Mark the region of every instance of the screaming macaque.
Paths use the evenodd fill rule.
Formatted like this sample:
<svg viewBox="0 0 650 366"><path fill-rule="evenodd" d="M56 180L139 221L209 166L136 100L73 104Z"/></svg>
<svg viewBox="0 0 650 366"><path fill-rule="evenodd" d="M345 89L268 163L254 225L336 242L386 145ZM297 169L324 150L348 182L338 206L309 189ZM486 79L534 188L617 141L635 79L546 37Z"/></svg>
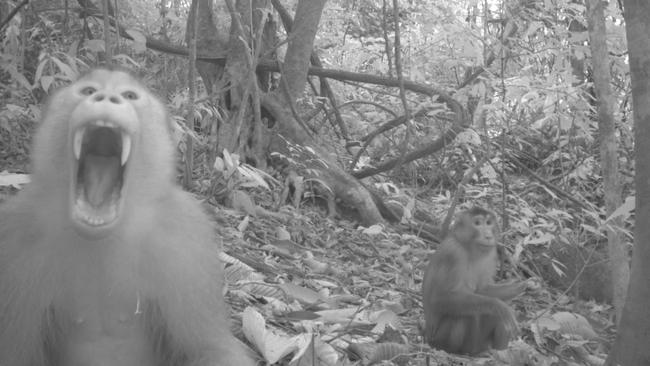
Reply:
<svg viewBox="0 0 650 366"><path fill-rule="evenodd" d="M523 282L495 285L493 280L497 267L497 239L499 231L494 213L479 207L475 207L460 214L453 227L451 232L443 241L437 250L429 258L429 263L424 276L422 288L425 323L424 335L427 342L433 347L453 353L474 355L490 348L504 349L517 332L518 328L513 310L504 302L522 293L526 286Z"/></svg>
<svg viewBox="0 0 650 366"><path fill-rule="evenodd" d="M174 148L171 138L171 123L163 104L126 71L101 68L93 70L52 96L43 111L43 120L34 142L32 182L19 194L0 206L0 366L249 366L254 364L230 332L228 309L221 294L223 277L212 225L198 202L178 187L174 180Z"/></svg>

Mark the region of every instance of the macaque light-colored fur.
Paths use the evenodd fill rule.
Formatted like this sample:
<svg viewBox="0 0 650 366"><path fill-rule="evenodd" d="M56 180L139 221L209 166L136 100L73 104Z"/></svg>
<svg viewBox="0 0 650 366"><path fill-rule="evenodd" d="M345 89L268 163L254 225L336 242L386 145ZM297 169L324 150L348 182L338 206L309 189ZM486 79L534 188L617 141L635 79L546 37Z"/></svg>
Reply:
<svg viewBox="0 0 650 366"><path fill-rule="evenodd" d="M32 156L34 167L32 182L23 191L0 206L0 365L5 366L191 366L247 366L253 364L230 333L228 310L222 298L222 269L211 224L199 203L174 183L173 146L170 137L170 123L164 105L127 72L105 69L95 69L53 95L43 111L42 123L36 136ZM71 216L73 168L74 157L71 142L74 129L89 118L115 121L132 136L132 149L125 173L119 216L114 224L95 236L92 226L87 232L80 231ZM112 107L110 102L92 104L84 93L93 89L119 97L126 90L137 94L137 100L120 99Z"/></svg>

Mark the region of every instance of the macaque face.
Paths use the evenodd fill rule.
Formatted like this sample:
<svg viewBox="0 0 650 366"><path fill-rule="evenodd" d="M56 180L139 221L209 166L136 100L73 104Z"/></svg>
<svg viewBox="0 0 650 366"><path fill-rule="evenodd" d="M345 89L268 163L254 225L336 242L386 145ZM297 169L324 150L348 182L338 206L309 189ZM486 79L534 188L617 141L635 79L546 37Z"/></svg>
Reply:
<svg viewBox="0 0 650 366"><path fill-rule="evenodd" d="M496 221L492 214L488 213L489 214L478 214L474 215L471 219L471 225L476 231L475 243L478 245L488 247L492 247L496 246L497 227Z"/></svg>
<svg viewBox="0 0 650 366"><path fill-rule="evenodd" d="M66 143L62 144L66 150L62 155L68 159L62 165L68 168L67 176L60 177L67 181L68 215L75 229L85 236L100 237L107 235L123 216L123 212L133 212L124 208L128 201L126 195L137 195L146 190L156 192L156 185L162 184L141 173L155 170L157 177L170 175L169 123L162 104L126 72L97 69L86 75L73 84L57 92L46 108L43 130L50 131L45 133L65 133L61 137ZM151 160L151 154L142 154L146 150L163 152L161 157ZM35 163L36 172L49 169L47 162ZM68 110L68 116L60 116L49 110ZM147 135L160 135L161 138L142 138ZM150 191L145 197L153 197ZM59 108L64 103L67 108Z"/></svg>
<svg viewBox="0 0 650 366"><path fill-rule="evenodd" d="M456 223L452 229L452 235L457 241L461 245L470 250L489 251L494 250L497 244L497 239L499 231L495 216L492 212L481 208L476 207L461 214L458 218Z"/></svg>

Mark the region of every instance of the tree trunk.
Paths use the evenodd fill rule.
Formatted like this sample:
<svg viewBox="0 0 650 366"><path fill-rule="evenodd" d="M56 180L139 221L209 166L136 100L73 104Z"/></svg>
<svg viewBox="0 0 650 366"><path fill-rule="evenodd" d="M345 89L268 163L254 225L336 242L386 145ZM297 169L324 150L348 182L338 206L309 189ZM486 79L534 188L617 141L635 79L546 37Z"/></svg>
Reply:
<svg viewBox="0 0 650 366"><path fill-rule="evenodd" d="M196 40L197 50L216 49L221 49L225 48L224 36L219 34L216 21L213 15L213 4L212 0L193 0L191 4L189 15L186 28L186 41L189 45L189 36L193 33L195 18L195 8L199 7L196 13L198 17L197 38ZM213 90L215 83L222 75L223 67L215 64L203 61L197 61L197 69L209 94L215 90Z"/></svg>
<svg viewBox="0 0 650 366"><path fill-rule="evenodd" d="M604 189L606 212L607 216L611 215L621 204L621 186L619 181L617 145L615 133L615 123L613 113L613 98L611 90L611 79L609 67L609 60L606 41L607 37L604 14L605 3L600 0L590 0L586 1L588 27L593 68L593 75L597 101L600 142L600 152L601 166L604 183ZM621 224L620 218L614 218L607 227L608 247L611 270L613 292L612 296L617 323L619 322L624 304L629 280L629 267L627 250L617 229Z"/></svg>
<svg viewBox="0 0 650 366"><path fill-rule="evenodd" d="M647 346L650 333L650 269L650 190L650 77L648 71L650 56L650 3L646 0L624 0L624 10L630 65L633 102L636 165L635 184L636 188L635 233L635 244L631 272L630 284L622 316L619 323L618 334L615 344L607 360L608 365L636 366L637 365L650 365L650 347Z"/></svg>
<svg viewBox="0 0 650 366"><path fill-rule="evenodd" d="M318 145L303 123L296 118L293 106L298 98L303 94L306 84L313 44L324 5L327 0L300 0L297 6L293 27L288 37L289 41L281 73L280 88L276 91L267 95L262 101L262 106L273 114L279 125L280 134L292 142L309 148L302 151L303 164L313 169L307 169L313 172L317 172L315 177L325 182L335 195L348 203L357 209L361 221L366 225L383 221L380 213L371 194L362 184L349 174L342 170L324 147ZM275 146L280 146L286 142L278 135Z"/></svg>
<svg viewBox="0 0 650 366"><path fill-rule="evenodd" d="M186 42L189 44L190 35L194 32L196 22L196 49L199 50L211 49L218 50L226 48L226 43L224 35L219 34L217 23L213 14L213 0L193 0L191 4L189 15L186 28ZM200 76L203 83L208 94L216 99L216 94L217 84L223 74L223 65L197 60L195 64L196 70ZM210 162L213 162L218 152L218 122L213 118L208 132L209 136L210 146L208 152ZM193 122L193 117L188 116L188 121L192 118L192 128L194 127Z"/></svg>

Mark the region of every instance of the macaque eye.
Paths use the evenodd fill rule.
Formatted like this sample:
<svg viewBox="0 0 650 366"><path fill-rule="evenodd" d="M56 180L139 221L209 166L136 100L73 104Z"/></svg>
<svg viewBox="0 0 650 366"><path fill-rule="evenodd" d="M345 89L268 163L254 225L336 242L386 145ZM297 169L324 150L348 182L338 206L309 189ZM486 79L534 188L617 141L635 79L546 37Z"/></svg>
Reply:
<svg viewBox="0 0 650 366"><path fill-rule="evenodd" d="M89 87L86 87L81 90L81 94L84 95L88 96L94 94L96 91L97 90L93 87L87 86Z"/></svg>
<svg viewBox="0 0 650 366"><path fill-rule="evenodd" d="M476 218L474 222L475 227L476 226L480 226L482 222L482 220L478 218Z"/></svg>
<svg viewBox="0 0 650 366"><path fill-rule="evenodd" d="M136 100L139 98L138 94L132 91L125 91L127 92L123 92L122 95L125 99L130 100Z"/></svg>

